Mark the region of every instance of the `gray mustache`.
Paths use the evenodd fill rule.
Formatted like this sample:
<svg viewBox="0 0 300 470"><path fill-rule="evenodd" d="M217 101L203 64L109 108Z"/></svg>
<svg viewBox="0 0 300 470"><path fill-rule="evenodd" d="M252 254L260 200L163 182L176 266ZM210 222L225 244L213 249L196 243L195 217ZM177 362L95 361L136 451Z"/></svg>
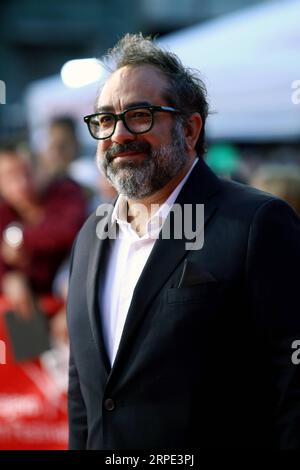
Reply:
<svg viewBox="0 0 300 470"><path fill-rule="evenodd" d="M108 161L112 160L116 154L120 153L124 153L128 151L141 152L149 153L151 150L151 146L152 145L147 142L130 142L125 144L121 144L113 143L105 153L105 156Z"/></svg>

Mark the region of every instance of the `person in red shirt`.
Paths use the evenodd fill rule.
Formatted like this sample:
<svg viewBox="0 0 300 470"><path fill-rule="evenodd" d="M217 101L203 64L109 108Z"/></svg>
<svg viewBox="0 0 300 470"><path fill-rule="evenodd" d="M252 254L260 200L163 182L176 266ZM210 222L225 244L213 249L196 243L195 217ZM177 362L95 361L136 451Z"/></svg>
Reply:
<svg viewBox="0 0 300 470"><path fill-rule="evenodd" d="M24 317L31 315L34 297L51 293L53 280L58 269L69 253L74 239L86 217L86 200L83 192L79 185L63 174L51 180L44 191L37 191L34 181L31 167L22 154L12 148L2 148L0 152L0 205L0 293L8 298L17 312Z"/></svg>

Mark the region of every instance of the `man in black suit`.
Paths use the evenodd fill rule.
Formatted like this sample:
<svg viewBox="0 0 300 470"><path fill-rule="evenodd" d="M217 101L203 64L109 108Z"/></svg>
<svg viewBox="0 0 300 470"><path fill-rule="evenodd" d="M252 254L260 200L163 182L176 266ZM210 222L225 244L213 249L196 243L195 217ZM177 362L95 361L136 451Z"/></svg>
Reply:
<svg viewBox="0 0 300 470"><path fill-rule="evenodd" d="M292 209L280 199L240 184L217 178L203 161L205 120L208 112L204 85L195 74L186 69L175 56L139 35L126 35L109 54L115 67L97 99L96 113L85 118L92 136L98 139L98 166L120 193L114 207L103 207L89 218L77 237L72 258L68 307L70 347L69 416L71 449L283 448L300 448L300 395L299 366L292 360L296 342L300 337L299 291L300 243L300 221ZM204 221L201 210L204 204Z"/></svg>

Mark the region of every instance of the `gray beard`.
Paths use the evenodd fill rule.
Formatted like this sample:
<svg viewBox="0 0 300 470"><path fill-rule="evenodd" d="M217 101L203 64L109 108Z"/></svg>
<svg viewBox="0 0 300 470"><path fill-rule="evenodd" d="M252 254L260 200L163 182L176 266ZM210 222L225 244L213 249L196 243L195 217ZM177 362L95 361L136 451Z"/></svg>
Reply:
<svg viewBox="0 0 300 470"><path fill-rule="evenodd" d="M103 174L108 178L118 193L123 195L129 199L140 199L150 195L162 188L183 168L187 161L185 140L183 128L181 123L177 122L171 132L172 143L160 147L156 150L152 150L151 146L147 143L139 142L134 142L122 145L114 144L104 153L104 158L98 158L98 165ZM146 151L147 157L140 162L133 160L126 163L120 162L117 164L112 160L112 155L127 150L137 150Z"/></svg>

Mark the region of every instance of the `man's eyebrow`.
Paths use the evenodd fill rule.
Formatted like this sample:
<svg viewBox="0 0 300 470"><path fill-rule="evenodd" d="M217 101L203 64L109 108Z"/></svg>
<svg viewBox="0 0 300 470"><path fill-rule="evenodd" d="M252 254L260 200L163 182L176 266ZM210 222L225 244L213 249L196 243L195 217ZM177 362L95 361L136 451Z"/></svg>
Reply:
<svg viewBox="0 0 300 470"><path fill-rule="evenodd" d="M114 112L114 111L113 107L108 105L109 106L98 106L96 105L94 109L95 111L95 113L102 112Z"/></svg>
<svg viewBox="0 0 300 470"><path fill-rule="evenodd" d="M144 107L142 106L151 106L151 103L147 101L140 101L136 102L133 102L127 103L124 109L127 109L138 106ZM115 112L113 107L109 105L105 106L97 106L96 104L95 109L95 113L100 112L98 113L105 112L110 112L114 113Z"/></svg>
<svg viewBox="0 0 300 470"><path fill-rule="evenodd" d="M124 108L126 109L138 106L144 107L142 106L151 106L151 103L147 101L140 101L138 102L133 102L127 103L126 107Z"/></svg>

